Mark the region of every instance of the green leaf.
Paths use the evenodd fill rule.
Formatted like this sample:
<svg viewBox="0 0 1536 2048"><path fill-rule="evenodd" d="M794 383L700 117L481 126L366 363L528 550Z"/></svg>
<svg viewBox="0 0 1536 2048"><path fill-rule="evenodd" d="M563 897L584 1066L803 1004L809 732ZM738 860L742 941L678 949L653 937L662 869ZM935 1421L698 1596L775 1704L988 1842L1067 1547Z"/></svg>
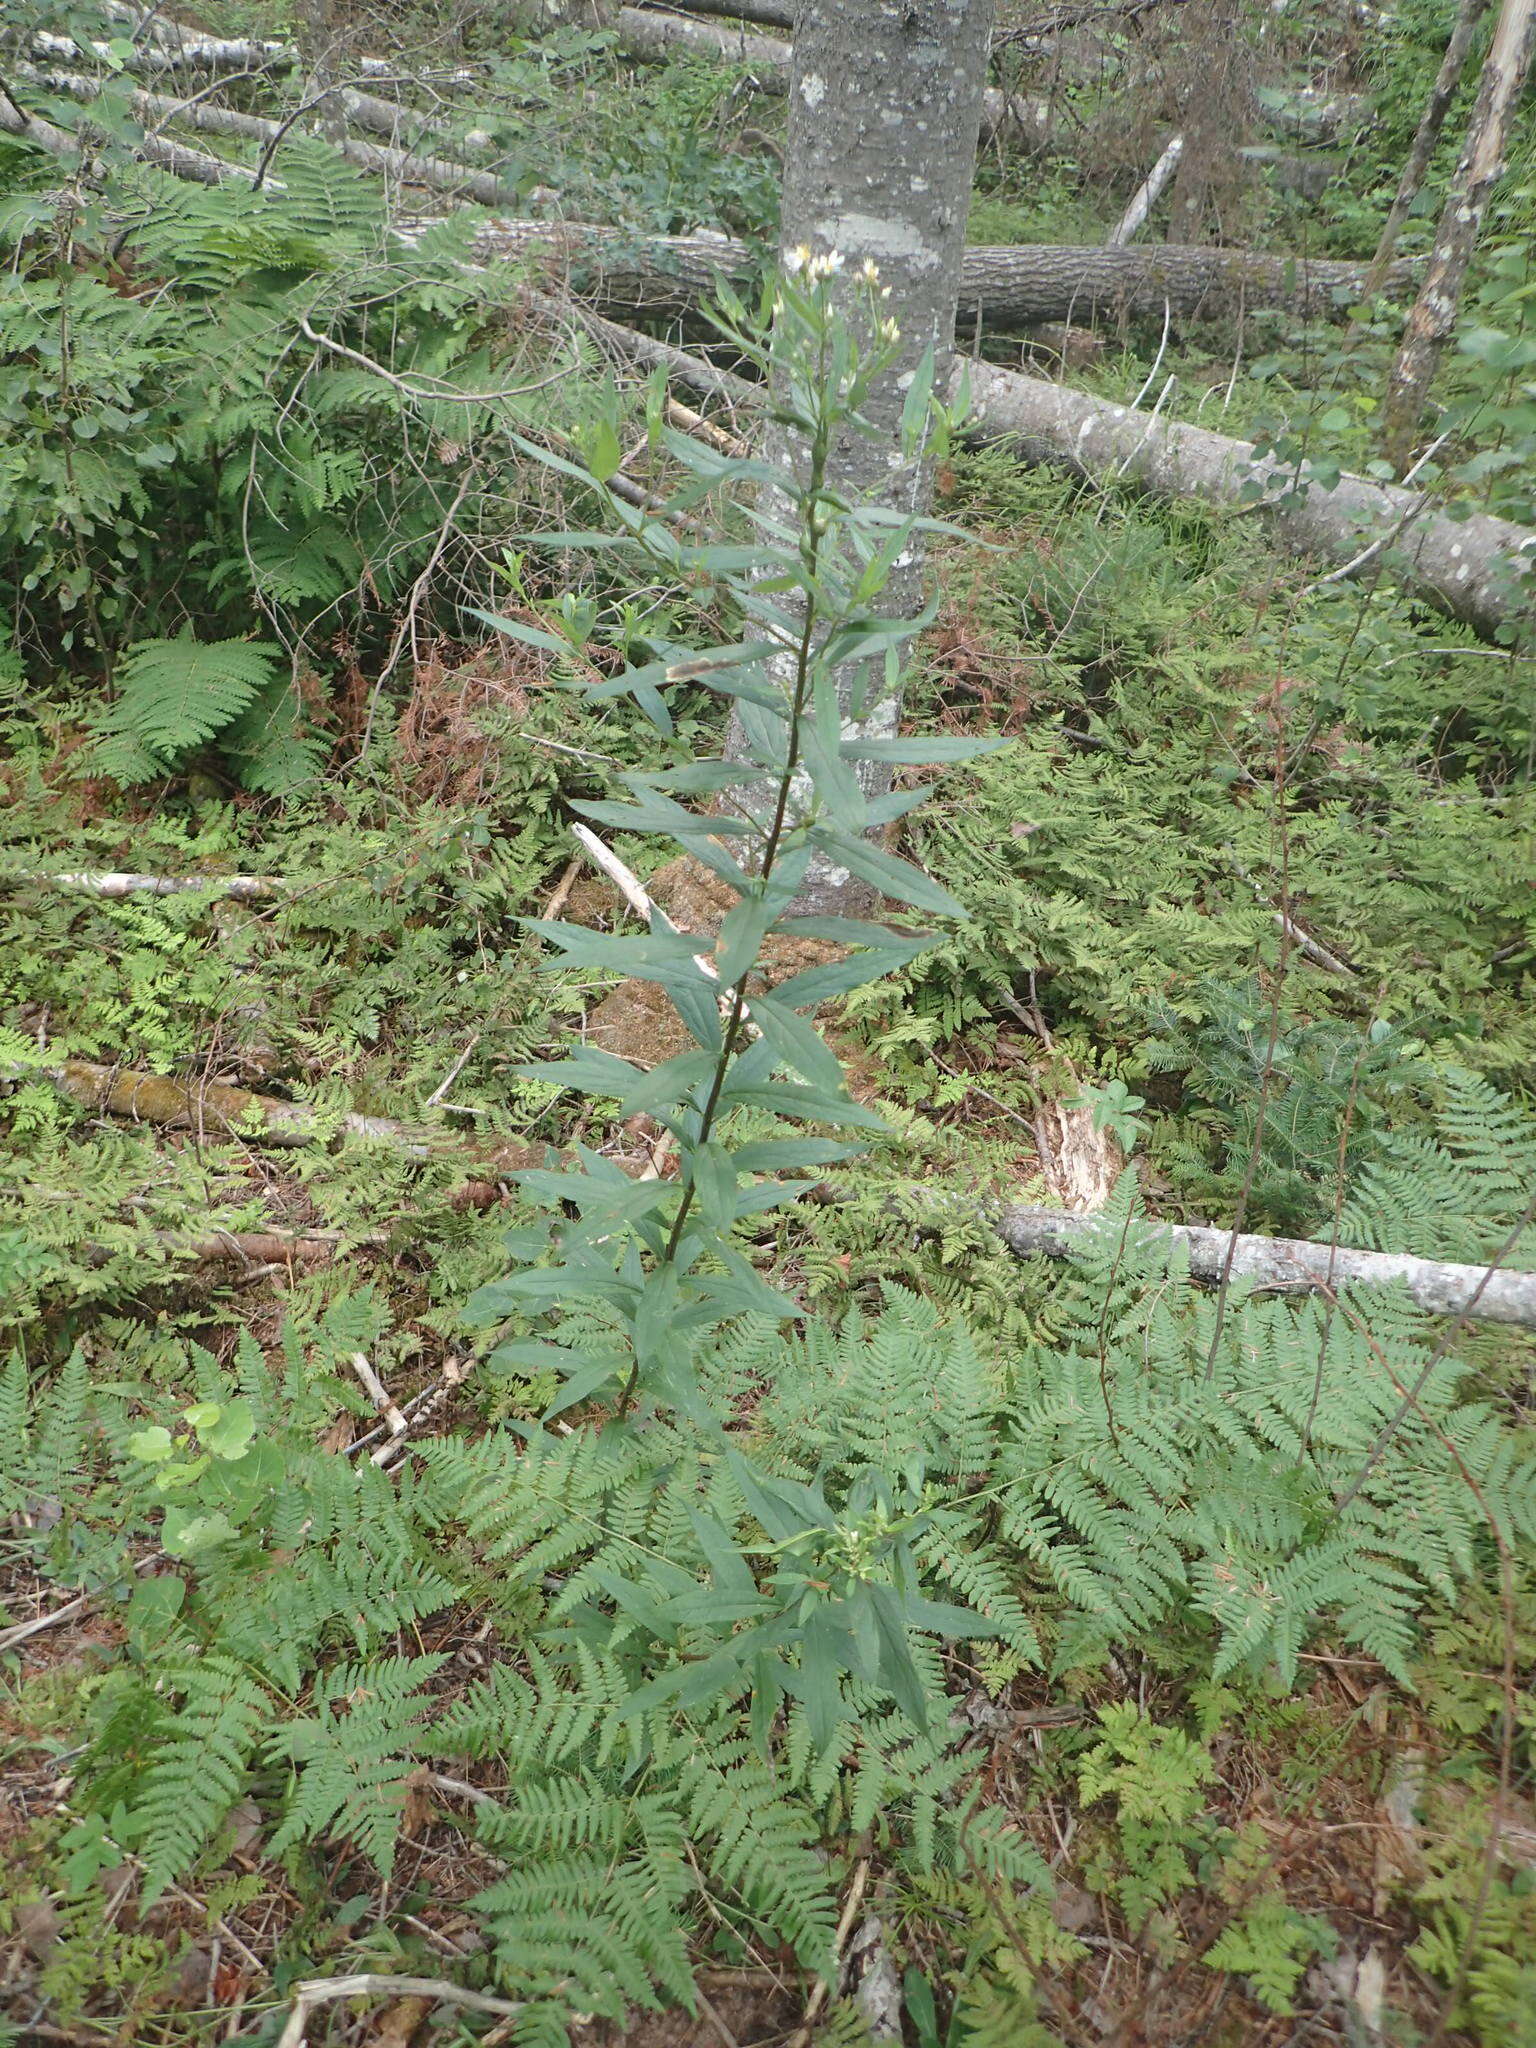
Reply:
<svg viewBox="0 0 1536 2048"><path fill-rule="evenodd" d="M1008 739L988 738L949 738L935 735L927 738L897 739L866 741L854 738L843 742L840 751L845 759L921 765L937 765L961 762L1003 749L1011 743Z"/></svg>
<svg viewBox="0 0 1536 2048"><path fill-rule="evenodd" d="M568 658L574 652L569 642L545 631L530 626L521 621L511 619L476 608L471 608L471 615L500 633L545 652Z"/></svg>
<svg viewBox="0 0 1536 2048"><path fill-rule="evenodd" d="M812 829L811 839L834 859L887 896L933 914L959 918L965 916L964 907L926 873L867 840L821 826Z"/></svg>

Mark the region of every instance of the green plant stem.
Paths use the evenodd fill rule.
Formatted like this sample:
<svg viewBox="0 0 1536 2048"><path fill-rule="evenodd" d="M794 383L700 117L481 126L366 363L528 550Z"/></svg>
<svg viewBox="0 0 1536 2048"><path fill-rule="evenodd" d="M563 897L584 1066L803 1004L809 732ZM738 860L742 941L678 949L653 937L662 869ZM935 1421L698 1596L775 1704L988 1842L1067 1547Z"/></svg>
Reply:
<svg viewBox="0 0 1536 2048"><path fill-rule="evenodd" d="M812 672L811 651L818 617L814 598L808 595L796 656L795 682L790 711L788 745L759 871L760 885L768 885L785 831L800 751L800 727ZM746 1007L743 985L739 980L732 992L731 1004L695 1145L709 1142L728 1072L735 1057ZM824 417L813 445L811 475L807 504L812 524L806 559L812 588L823 536L815 524L829 438ZM660 1261L664 1267L674 1262L694 1200L695 1184L690 1178L683 1190ZM621 1420L628 1414L637 1389L640 1369L638 1358L632 1365L618 1403L617 1418Z"/></svg>

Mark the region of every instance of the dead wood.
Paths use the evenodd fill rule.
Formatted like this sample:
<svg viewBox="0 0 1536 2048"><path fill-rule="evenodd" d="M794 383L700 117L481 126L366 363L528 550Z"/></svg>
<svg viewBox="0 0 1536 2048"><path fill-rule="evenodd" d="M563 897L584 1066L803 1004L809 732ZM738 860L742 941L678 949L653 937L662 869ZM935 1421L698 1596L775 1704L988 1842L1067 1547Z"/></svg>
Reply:
<svg viewBox="0 0 1536 2048"><path fill-rule="evenodd" d="M345 160L361 170L394 181L454 193L492 207L516 202L516 192L493 174L441 157L345 135L327 137ZM266 144L278 142L289 129L286 122L203 101L192 101L145 90L134 90L129 101L134 117L146 127L177 120L207 133ZM87 103L100 96L106 81L88 74L18 65L15 76ZM344 112L356 112L366 104L368 126L388 120L394 133L415 119L407 109L348 90L337 89ZM134 145L149 161L162 161L149 150L164 139L145 134L144 146ZM252 176L243 166L231 164L220 167L237 175ZM201 182L217 182L200 168L193 173Z"/></svg>
<svg viewBox="0 0 1536 2048"><path fill-rule="evenodd" d="M1334 576L1375 574L1383 564L1438 607L1489 638L1530 603L1536 532L1484 513L1455 521L1439 511L1429 495L1346 473L1328 487L1309 482L1296 464L1257 454L1252 444L971 360L967 365L976 437L1015 442L1025 459L1062 465L1097 483L1131 481L1160 496L1199 499L1261 516L1279 543L1292 553L1338 564Z"/></svg>
<svg viewBox="0 0 1536 2048"><path fill-rule="evenodd" d="M1536 1328L1536 1273L1512 1272L1316 1242L1228 1232L1213 1227L1144 1222L1132 1226L1136 1241L1175 1247L1187 1258L1190 1276L1204 1283L1219 1282L1225 1272L1267 1290L1331 1292L1353 1287L1402 1288L1417 1306L1432 1313L1463 1315L1470 1319ZM1094 1217L1027 1207L1010 1207L992 1220L999 1236L1018 1257L1068 1258L1096 1235L1118 1237L1121 1225Z"/></svg>
<svg viewBox="0 0 1536 2048"><path fill-rule="evenodd" d="M749 31L745 26L730 27L685 13L666 12L654 7L623 6L617 12L615 27L620 49L627 56L643 62L661 62L680 52L749 66L753 82L764 92L780 95L788 92L792 52L790 41ZM983 131L1018 141L1032 147L1043 146L1053 125L1048 102L994 89L985 93L982 116Z"/></svg>
<svg viewBox="0 0 1536 2048"><path fill-rule="evenodd" d="M431 1147L424 1135L395 1120L350 1113L338 1115L260 1095L231 1085L208 1081L188 1081L76 1059L40 1071L75 1102L90 1110L160 1127L189 1129L212 1136L253 1136L257 1142L282 1148L302 1147L346 1136L388 1143L416 1158L428 1158Z"/></svg>
<svg viewBox="0 0 1536 2048"><path fill-rule="evenodd" d="M1451 520L1423 493L1346 474L1330 488L1310 482L1291 465L1257 454L1252 444L968 358L955 367L952 401L969 385L969 439L1015 441L1025 460L1058 464L1102 485L1129 480L1160 496L1196 498L1261 517L1285 548L1334 565L1335 577L1373 574L1384 565L1429 601L1490 639L1530 602L1536 532L1484 513ZM636 335L631 350L638 361L665 363L671 376L697 391L727 396L740 410L762 402L756 388L681 351ZM606 338L621 348L632 331L608 321Z"/></svg>
<svg viewBox="0 0 1536 2048"><path fill-rule="evenodd" d="M136 894L158 895L199 894L213 898L247 901L279 896L293 885L279 878L243 875L223 876L157 876L127 872L49 873L22 871L9 875L0 875L0 887L7 882L30 883L106 900L120 900Z"/></svg>
<svg viewBox="0 0 1536 2048"><path fill-rule="evenodd" d="M1095 318L1230 313L1242 307L1276 307L1313 315L1333 315L1358 297L1366 266L1239 250L1169 244L1144 246L973 245L963 253L956 332L964 337L983 327L1007 329L1067 318L1081 325ZM750 277L755 258L749 246L722 235L647 237L603 225L500 219L485 223L477 233L476 252L482 261L542 259L565 272L573 289L608 315L666 317L686 316L725 279ZM1412 285L1415 265L1394 265L1388 281L1395 290Z"/></svg>

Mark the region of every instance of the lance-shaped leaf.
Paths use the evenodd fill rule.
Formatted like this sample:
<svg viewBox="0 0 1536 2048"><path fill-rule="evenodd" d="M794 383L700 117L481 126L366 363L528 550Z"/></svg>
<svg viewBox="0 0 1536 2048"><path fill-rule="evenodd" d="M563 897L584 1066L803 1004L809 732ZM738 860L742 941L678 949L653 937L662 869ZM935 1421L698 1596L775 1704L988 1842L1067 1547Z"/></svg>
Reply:
<svg viewBox="0 0 1536 2048"><path fill-rule="evenodd" d="M837 862L891 898L935 914L963 918L964 907L926 873L872 842L820 823L811 830L812 841Z"/></svg>

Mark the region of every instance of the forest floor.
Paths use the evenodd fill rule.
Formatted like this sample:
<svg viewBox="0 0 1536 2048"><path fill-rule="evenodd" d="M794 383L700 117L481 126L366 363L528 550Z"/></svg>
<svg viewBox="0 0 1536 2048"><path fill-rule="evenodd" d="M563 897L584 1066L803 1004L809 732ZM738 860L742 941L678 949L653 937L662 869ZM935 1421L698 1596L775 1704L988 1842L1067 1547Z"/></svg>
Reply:
<svg viewBox="0 0 1536 2048"><path fill-rule="evenodd" d="M982 559L954 546L912 718L1009 735L1011 748L948 782L912 826L912 850L968 904L969 923L903 980L852 1004L837 1034L859 1092L890 1120L834 1206L787 1214L762 1254L815 1312L912 1286L1005 1346L1049 1325L1059 1278L990 1241L979 1196L1052 1200L1073 1192L1064 1129L1113 1164L1131 1144L1152 1206L1176 1217L1229 1210L1246 1180L1248 1226L1328 1233L1345 1096L1341 1052L1384 1019L1410 1064L1434 1043L1507 1086L1528 1057L1530 798L1361 718L1375 663L1338 663L1339 620L1358 599L1329 593L1277 614L1276 569L1239 530L1166 518L968 457L948 477L949 509L1001 550ZM68 753L13 774L1 951L16 1037L133 1073L177 1074L396 1120L402 1135L273 1151L254 1136L91 1113L38 1072L13 1095L4 1238L11 1338L34 1358L76 1350L147 1414L250 1341L303 1376L306 1424L334 1452L379 1441L376 1415L349 1362L362 1351L398 1405L437 1390L431 1429L466 1432L539 1410L540 1384L473 1368L458 1304L501 1268L516 1169L576 1137L636 1171L665 1157L652 1124L572 1129L515 1065L602 1014L602 990L532 970L519 916L616 917L615 899L573 859L562 807L647 744L618 711L574 708L519 651L445 647L428 663L375 765L282 812L214 785L126 799L71 774ZM1428 1619L1416 1695L1368 1658L1316 1643L1293 1690L1239 1698L1204 1677L1194 1644L1059 1683L1031 1673L977 1683L964 1702L977 1769L1057 1873L1053 1938L1028 1934L1042 2022L1068 2043L1429 2039L1464 1956L1512 2025L1536 1924L1536 1811L1516 1780L1498 1792L1507 1628L1526 1672L1533 1611L1523 1586L1517 1615L1490 1589ZM123 1653L123 1568L160 1569L147 1541L111 1569L49 1553L47 1500L15 1503L4 1542L6 1965L17 2039L161 2043L240 2038L298 1974L372 1969L442 1977L480 1946L469 1905L489 1868L462 1826L468 1794L423 1775L387 1893L361 1860L274 1864L258 1806L241 1807L221 1865L138 1915L132 1862L59 1884L82 1848L68 1793L84 1713ZM1188 1881L1138 1926L1115 1892L1136 1860L1112 1820L1080 1804L1073 1780L1097 1708L1128 1696L1159 1722L1194 1719L1212 1775L1187 1837ZM700 1965L707 2009L576 2031L575 2038L768 2044L794 2034L806 1989L784 1956ZM1263 2004L1206 1956L1249 1894L1277 1886L1297 1925L1333 1933ZM23 876L119 870L270 876L281 893L253 902L97 897ZM467 1677L484 1668L496 1626L475 1602L430 1617L409 1638ZM890 1932L908 1966L953 1973L940 1900L896 1901ZM1468 1347L1519 1427L1536 1343L1509 1333ZM1293 1055L1255 1149L1251 1098L1272 1016ZM1469 1918L1476 1826L1495 1797L1502 1820L1480 1927ZM371 2040L414 2041L432 2005L410 1996L373 2015ZM1095 1138L1083 1091L1119 1083L1133 1123ZM1351 970L1327 973L1275 930L1286 910ZM1284 875L1277 854L1276 755L1290 756ZM189 1257L178 1241L229 1231L229 1257ZM1405 607L1377 608L1376 635L1421 631ZM942 1229L923 1228L923 1197L951 1200Z"/></svg>

